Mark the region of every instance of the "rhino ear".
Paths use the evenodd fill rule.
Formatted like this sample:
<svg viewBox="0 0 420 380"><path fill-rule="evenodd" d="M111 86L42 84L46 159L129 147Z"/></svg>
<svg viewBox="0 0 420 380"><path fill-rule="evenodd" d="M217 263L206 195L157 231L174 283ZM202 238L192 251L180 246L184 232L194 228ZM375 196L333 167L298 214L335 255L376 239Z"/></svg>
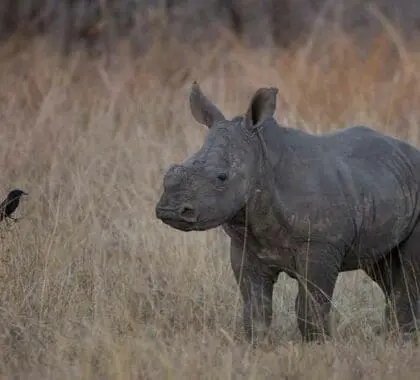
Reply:
<svg viewBox="0 0 420 380"><path fill-rule="evenodd" d="M192 87L189 99L191 112L194 118L197 122L210 128L218 121L226 120L224 116L221 112L202 92L198 83L194 80Z"/></svg>
<svg viewBox="0 0 420 380"><path fill-rule="evenodd" d="M270 87L268 88L262 88L258 89L251 100L250 104L247 111L245 115L246 124L249 129L253 129L258 128L262 124L269 118L273 117L276 107L276 97L278 92L278 88L274 87Z"/></svg>

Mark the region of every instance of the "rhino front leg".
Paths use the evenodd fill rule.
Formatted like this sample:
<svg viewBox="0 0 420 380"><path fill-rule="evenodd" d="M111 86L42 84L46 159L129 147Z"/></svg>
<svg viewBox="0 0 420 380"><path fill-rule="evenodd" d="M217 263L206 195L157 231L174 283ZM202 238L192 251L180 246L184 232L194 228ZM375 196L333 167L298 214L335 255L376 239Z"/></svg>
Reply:
<svg viewBox="0 0 420 380"><path fill-rule="evenodd" d="M296 300L296 311L298 326L304 341L320 340L323 341L326 337L330 337L329 316L334 288L338 277L341 260L341 255L338 251L325 246L320 246L314 245L297 258L297 277L299 285L298 294Z"/></svg>
<svg viewBox="0 0 420 380"><path fill-rule="evenodd" d="M244 252L241 246L232 241L231 246L231 265L243 299L243 324L245 332L246 340L254 345L263 340L266 336L267 332L272 320L272 302L273 288L278 276L279 271L273 271L261 265L256 256L252 255L249 251Z"/></svg>

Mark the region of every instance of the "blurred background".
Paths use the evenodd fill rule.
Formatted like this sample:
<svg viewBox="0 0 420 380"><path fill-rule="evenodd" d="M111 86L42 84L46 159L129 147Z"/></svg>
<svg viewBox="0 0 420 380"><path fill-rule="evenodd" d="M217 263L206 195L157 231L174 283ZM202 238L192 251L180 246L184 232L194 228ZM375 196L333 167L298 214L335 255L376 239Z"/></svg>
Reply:
<svg viewBox="0 0 420 380"><path fill-rule="evenodd" d="M144 0L4 0L0 6L1 19L0 24L1 36L5 39L18 30L27 36L44 35L51 36L61 49L68 53L74 44L85 44L111 48L118 38L128 39L137 53L144 53L155 39L172 37L193 46L220 38L220 34L227 30L247 46L254 48L295 48L308 42L309 38L318 37L318 33L333 33L339 30L348 34L364 46L387 27L384 23L390 23L399 30L404 39L416 40L420 25L420 4L414 0L334 0Z"/></svg>

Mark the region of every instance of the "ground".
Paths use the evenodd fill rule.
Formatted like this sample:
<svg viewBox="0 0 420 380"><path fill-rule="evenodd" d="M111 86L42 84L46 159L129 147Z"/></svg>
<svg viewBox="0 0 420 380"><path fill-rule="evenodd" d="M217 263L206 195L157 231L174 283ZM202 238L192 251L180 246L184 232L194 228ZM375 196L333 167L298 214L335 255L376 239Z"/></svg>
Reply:
<svg viewBox="0 0 420 380"><path fill-rule="evenodd" d="M0 378L49 379L328 379L417 379L420 368L420 348L409 345L403 348L374 334L374 330L381 324L385 301L379 289L361 272L341 274L335 293L334 340L323 345L300 343L293 306L297 288L294 282L282 274L275 288L275 316L271 331L271 343L253 352L241 340L241 300L229 264L227 237L219 230L185 233L171 229L154 218L154 206L160 194L162 175L171 163L179 162L199 147L206 130L194 122L187 105L191 81L198 80L204 91L231 117L244 111L253 92L262 85L279 87L277 114L279 122L318 133L360 122L419 145L420 59L417 52L387 42L387 34L360 58L345 36L334 35L323 50L311 51L309 45L296 52L259 52L246 50L230 38L222 39L204 55L172 43L152 50L149 55L134 61L124 54L124 45L111 66L78 53L65 62L53 55L43 39L0 48L0 106L2 127L0 131L1 194L17 186L30 194L16 212L21 221L1 225L0 284Z"/></svg>

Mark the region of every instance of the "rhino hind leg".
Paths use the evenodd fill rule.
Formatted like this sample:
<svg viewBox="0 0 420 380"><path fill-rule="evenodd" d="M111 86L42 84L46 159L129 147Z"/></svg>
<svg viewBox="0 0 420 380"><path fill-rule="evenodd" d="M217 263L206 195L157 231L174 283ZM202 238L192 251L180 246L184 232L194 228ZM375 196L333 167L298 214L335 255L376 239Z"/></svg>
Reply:
<svg viewBox="0 0 420 380"><path fill-rule="evenodd" d="M297 259L297 276L299 287L295 303L296 314L298 327L304 341L316 341L321 342L331 338L330 319L331 302L336 282L338 277L341 260L340 255L335 248L312 242L307 252L303 252Z"/></svg>
<svg viewBox="0 0 420 380"><path fill-rule="evenodd" d="M415 338L420 327L420 255L419 249L420 241L420 225L417 225L410 237L400 246L397 252L400 261L400 265L395 272L395 276L391 288L389 318L389 322L392 323L392 328L397 332L404 341Z"/></svg>
<svg viewBox="0 0 420 380"><path fill-rule="evenodd" d="M375 330L376 334L379 335L383 333L387 334L390 329L391 323L391 318L390 305L393 286L399 273L401 263L400 260L398 249L393 249L384 257L365 267L364 270L369 277L378 285L384 294L386 303L384 313L384 326Z"/></svg>

